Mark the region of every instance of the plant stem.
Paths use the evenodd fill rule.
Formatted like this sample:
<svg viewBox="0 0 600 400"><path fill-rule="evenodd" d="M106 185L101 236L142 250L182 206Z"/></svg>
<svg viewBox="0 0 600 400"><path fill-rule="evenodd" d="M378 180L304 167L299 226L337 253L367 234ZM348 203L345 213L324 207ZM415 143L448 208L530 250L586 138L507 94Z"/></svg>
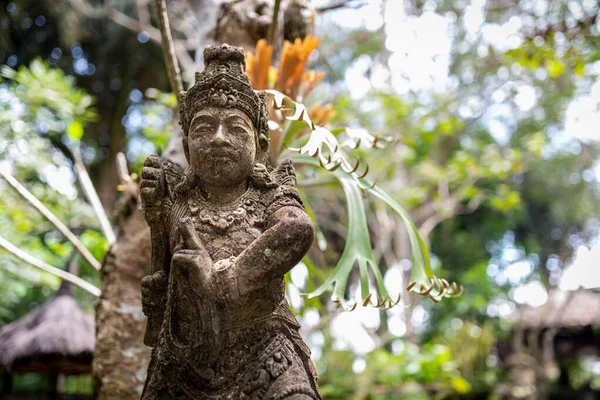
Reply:
<svg viewBox="0 0 600 400"><path fill-rule="evenodd" d="M11 175L0 169L0 175L26 200L33 206L65 236L74 246L77 250L88 263L98 270L101 268L100 262L93 257L93 256L69 228L57 217L49 210L32 194L24 187Z"/></svg>
<svg viewBox="0 0 600 400"><path fill-rule="evenodd" d="M97 297L99 296L101 292L99 288L68 272L45 263L20 249L9 242L0 235L0 246L22 260L36 267L54 275L62 279L70 282Z"/></svg>

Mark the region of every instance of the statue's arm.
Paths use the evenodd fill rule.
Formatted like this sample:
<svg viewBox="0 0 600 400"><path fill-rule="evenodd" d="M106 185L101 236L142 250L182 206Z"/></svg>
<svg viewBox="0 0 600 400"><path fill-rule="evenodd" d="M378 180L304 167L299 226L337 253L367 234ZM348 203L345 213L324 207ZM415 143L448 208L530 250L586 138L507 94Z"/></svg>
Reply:
<svg viewBox="0 0 600 400"><path fill-rule="evenodd" d="M262 287L271 280L282 276L298 263L310 248L314 238L314 229L311 221L304 209L294 206L285 206L278 209L270 216L268 228L256 239L236 258L232 261L232 265L224 265L225 268L232 269L229 273L232 280L236 280L237 292L242 295ZM215 265L218 273L228 274L225 270L219 272L219 265Z"/></svg>
<svg viewBox="0 0 600 400"><path fill-rule="evenodd" d="M183 171L173 162L168 159L161 159L156 155L151 155L146 158L141 174L140 193L143 214L151 231L152 248L151 275L162 270L168 273L171 257L167 221L171 211L174 188L183 178Z"/></svg>
<svg viewBox="0 0 600 400"><path fill-rule="evenodd" d="M168 195L168 183L165 177L165 166L158 156L152 154L145 161L141 176L140 187L140 195L142 202L142 211L151 231L152 253L150 269L150 275L144 277L141 283L142 295L142 306L144 314L148 317L148 322L144 342L151 347L156 342L164 314L166 293L168 280L168 268L171 258L168 239L165 227L165 205L169 202Z"/></svg>

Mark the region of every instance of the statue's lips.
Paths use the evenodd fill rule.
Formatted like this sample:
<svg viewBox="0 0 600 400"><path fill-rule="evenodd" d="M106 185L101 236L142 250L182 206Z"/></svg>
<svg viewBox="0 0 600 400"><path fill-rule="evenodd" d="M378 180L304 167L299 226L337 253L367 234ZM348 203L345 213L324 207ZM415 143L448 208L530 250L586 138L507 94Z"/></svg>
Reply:
<svg viewBox="0 0 600 400"><path fill-rule="evenodd" d="M238 157L238 152L231 150L213 150L211 151L205 151L205 157L210 158L223 158L234 159Z"/></svg>

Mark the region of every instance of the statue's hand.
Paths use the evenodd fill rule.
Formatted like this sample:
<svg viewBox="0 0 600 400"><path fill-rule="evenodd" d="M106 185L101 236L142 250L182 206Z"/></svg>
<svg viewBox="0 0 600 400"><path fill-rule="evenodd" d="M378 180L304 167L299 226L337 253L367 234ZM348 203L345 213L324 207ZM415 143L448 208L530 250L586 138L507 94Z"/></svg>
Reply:
<svg viewBox="0 0 600 400"><path fill-rule="evenodd" d="M211 284L214 273L214 267L213 262L208 252L202 244L196 233L192 220L189 218L185 218L180 221L180 230L182 241L176 246L172 260L171 272L185 281L199 294L206 294L205 289Z"/></svg>
<svg viewBox="0 0 600 400"><path fill-rule="evenodd" d="M167 285L166 278L164 273L162 270L144 277L141 282L142 304L142 311L146 316L153 315L162 311L165 307L164 301Z"/></svg>
<svg viewBox="0 0 600 400"><path fill-rule="evenodd" d="M145 217L148 223L154 223L161 220L162 206L162 201L165 194L165 179L160 158L156 155L150 155L145 160L141 175L140 188L140 192L142 204L142 209Z"/></svg>

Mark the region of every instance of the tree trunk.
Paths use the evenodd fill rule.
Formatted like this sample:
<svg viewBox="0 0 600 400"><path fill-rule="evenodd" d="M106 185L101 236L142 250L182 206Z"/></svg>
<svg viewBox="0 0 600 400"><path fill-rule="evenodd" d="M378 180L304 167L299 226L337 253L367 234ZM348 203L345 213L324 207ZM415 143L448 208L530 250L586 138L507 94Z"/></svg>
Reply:
<svg viewBox="0 0 600 400"><path fill-rule="evenodd" d="M102 294L96 306L96 348L93 367L93 373L97 387L98 399L115 400L139 399L143 388L151 350L143 344L145 321L141 308L141 297L140 286L141 280L148 272L151 254L149 229L139 209L138 190L137 184L129 183L121 202L117 206L120 218L120 230L116 242L110 249L105 257L101 271L102 279Z"/></svg>

